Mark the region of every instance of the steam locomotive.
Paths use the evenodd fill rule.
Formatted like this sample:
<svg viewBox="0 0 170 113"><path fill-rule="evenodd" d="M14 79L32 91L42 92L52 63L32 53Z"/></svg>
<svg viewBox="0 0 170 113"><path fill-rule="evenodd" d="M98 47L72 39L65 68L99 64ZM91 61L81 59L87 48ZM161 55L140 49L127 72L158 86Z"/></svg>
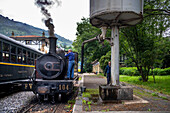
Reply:
<svg viewBox="0 0 170 113"><path fill-rule="evenodd" d="M64 51L59 49L56 52L56 44L57 38L55 37L49 37L50 45L49 53L43 55L36 59L35 69L32 79L33 77L33 81L32 88L33 92L39 96L39 99L47 100L51 99L52 102L56 102L55 101L58 96L58 98L62 95L70 94L73 90L74 85L73 83L77 78L78 76L75 75L74 80L66 80L65 78L67 75L67 64L68 66L67 60L65 56L65 52ZM75 67L75 71L77 71L76 67L77 67L78 58L78 54L74 52L76 64Z"/></svg>

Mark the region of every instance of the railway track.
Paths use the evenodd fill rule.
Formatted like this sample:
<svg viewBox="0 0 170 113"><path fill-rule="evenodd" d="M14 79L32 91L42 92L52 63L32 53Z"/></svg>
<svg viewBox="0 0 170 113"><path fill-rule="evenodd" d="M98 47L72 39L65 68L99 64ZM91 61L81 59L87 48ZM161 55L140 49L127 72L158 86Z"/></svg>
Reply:
<svg viewBox="0 0 170 113"><path fill-rule="evenodd" d="M68 96L69 97L63 96L61 99L61 101L57 101L53 104L49 101L42 101L42 102L37 99L39 98L36 98L33 100L32 101L29 105L25 106L22 110L21 109L19 113L64 113L68 111L69 110L64 108L68 105L68 101L70 100L74 100L76 97L78 92L78 88L74 90L72 94Z"/></svg>
<svg viewBox="0 0 170 113"><path fill-rule="evenodd" d="M34 104L30 105L30 107L29 107L23 111L21 112L24 113L62 113L63 109L64 109L65 103L58 103L54 104L48 103L41 103L37 102Z"/></svg>

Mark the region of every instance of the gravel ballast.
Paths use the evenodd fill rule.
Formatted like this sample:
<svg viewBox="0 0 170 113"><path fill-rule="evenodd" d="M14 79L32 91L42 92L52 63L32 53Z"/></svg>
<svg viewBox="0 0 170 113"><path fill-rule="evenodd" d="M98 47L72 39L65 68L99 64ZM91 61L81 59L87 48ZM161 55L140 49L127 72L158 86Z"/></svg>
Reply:
<svg viewBox="0 0 170 113"><path fill-rule="evenodd" d="M36 97L34 93L32 92L19 92L14 94L13 94L6 97L0 99L0 113L17 113L20 109L28 104L29 104L30 101Z"/></svg>

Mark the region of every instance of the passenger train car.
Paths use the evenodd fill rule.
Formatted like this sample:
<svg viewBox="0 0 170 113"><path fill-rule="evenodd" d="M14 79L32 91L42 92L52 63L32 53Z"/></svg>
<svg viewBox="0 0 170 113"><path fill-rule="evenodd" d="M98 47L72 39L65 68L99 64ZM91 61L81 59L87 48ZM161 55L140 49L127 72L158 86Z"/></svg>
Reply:
<svg viewBox="0 0 170 113"><path fill-rule="evenodd" d="M0 34L0 86L1 92L9 88L14 84L12 83L17 83L18 80L28 79L33 72L35 66L35 62L33 61L42 55L43 55L43 53L35 49L25 45L19 42L4 35Z"/></svg>

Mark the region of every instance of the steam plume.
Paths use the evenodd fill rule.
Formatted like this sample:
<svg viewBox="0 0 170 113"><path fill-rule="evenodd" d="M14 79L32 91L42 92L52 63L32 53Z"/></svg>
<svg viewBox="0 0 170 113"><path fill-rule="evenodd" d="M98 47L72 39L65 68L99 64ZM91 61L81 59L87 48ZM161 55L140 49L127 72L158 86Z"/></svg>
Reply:
<svg viewBox="0 0 170 113"><path fill-rule="evenodd" d="M54 26L52 22L53 21L51 17L51 15L48 11L48 8L51 8L56 2L59 6L61 2L57 0L35 0L35 4L42 9L41 10L42 14L47 18L44 20L46 26L47 26L49 31L47 32L49 32L49 36L52 37L56 36L54 34Z"/></svg>

